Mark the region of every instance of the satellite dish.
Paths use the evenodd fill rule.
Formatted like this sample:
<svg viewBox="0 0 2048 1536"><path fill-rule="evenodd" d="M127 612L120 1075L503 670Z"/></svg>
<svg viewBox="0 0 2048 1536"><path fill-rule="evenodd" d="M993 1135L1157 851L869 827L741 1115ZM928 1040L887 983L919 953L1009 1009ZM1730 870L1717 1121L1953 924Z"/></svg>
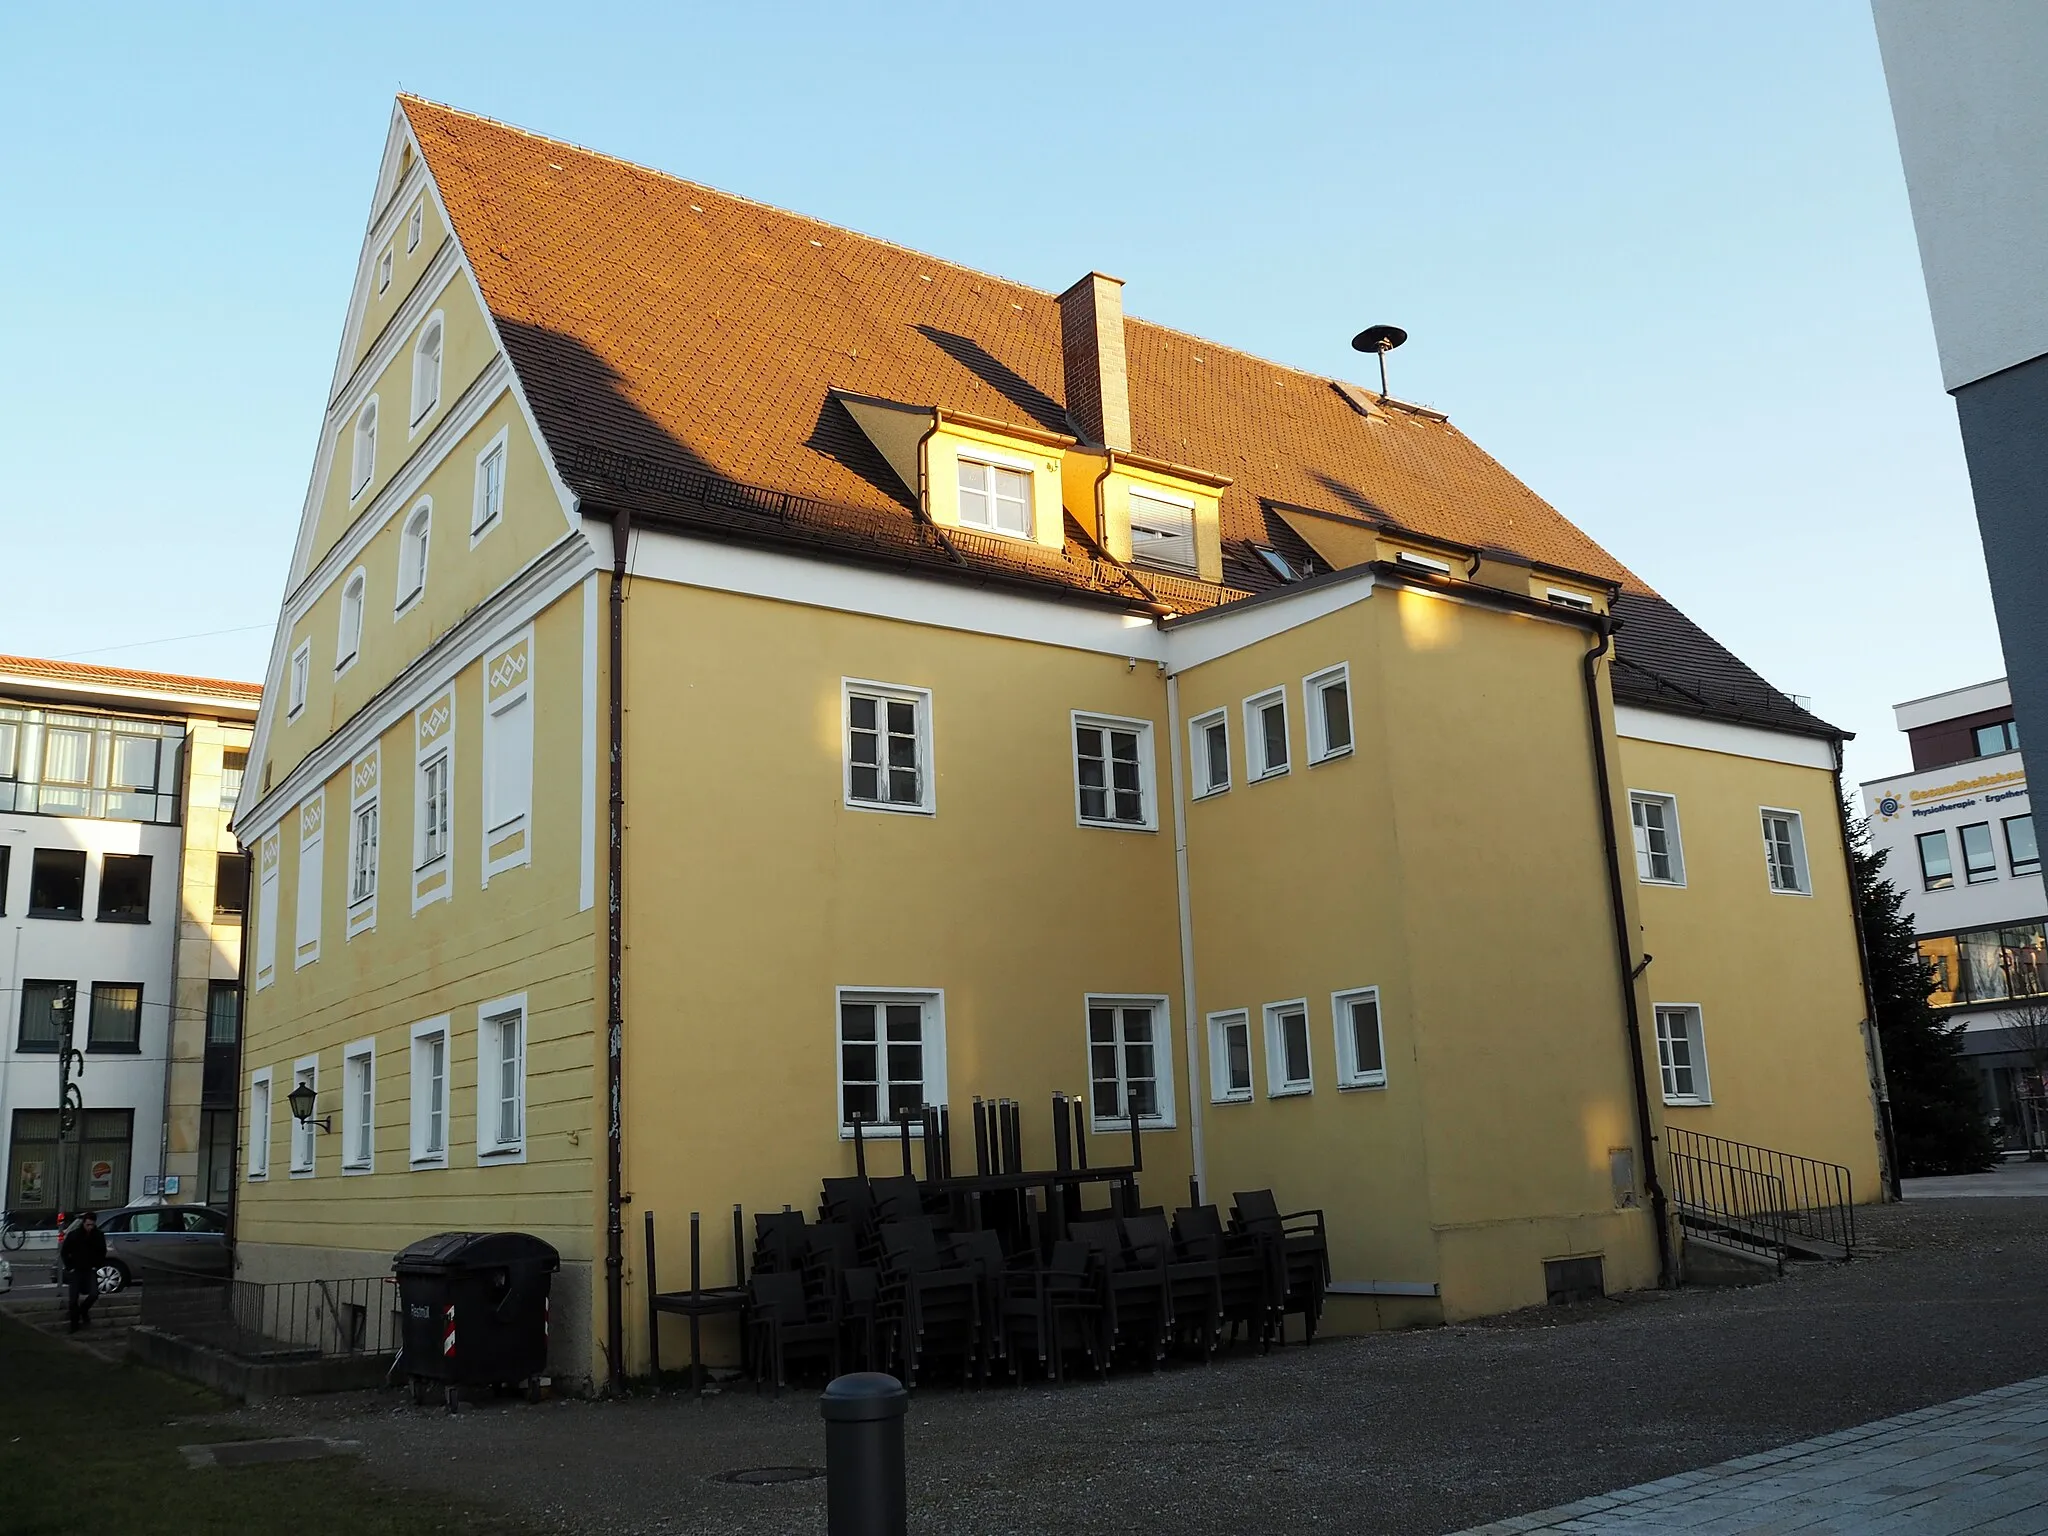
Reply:
<svg viewBox="0 0 2048 1536"><path fill-rule="evenodd" d="M1388 395L1387 377L1385 356L1387 352L1404 344L1409 334L1404 329L1389 324L1374 324L1357 334L1350 343L1355 351L1376 355L1379 362L1382 399Z"/></svg>

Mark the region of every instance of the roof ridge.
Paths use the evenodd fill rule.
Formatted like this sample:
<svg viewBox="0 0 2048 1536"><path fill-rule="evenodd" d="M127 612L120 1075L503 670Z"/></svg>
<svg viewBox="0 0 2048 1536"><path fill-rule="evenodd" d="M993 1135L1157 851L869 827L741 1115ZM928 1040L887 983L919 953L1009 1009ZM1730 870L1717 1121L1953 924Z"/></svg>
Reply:
<svg viewBox="0 0 2048 1536"><path fill-rule="evenodd" d="M0 653L0 672L27 670L39 670L78 676L95 675L104 678L125 678L139 683L151 682L252 697L261 696L262 684L198 675L115 667L56 658L40 658Z"/></svg>

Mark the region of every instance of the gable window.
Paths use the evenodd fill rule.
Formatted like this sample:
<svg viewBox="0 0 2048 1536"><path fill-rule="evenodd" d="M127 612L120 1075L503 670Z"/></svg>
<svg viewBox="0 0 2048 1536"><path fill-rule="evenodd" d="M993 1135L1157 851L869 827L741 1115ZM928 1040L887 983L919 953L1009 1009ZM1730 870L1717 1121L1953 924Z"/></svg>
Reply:
<svg viewBox="0 0 2048 1536"><path fill-rule="evenodd" d="M882 992L843 988L837 994L841 1133L851 1136L856 1116L864 1128L910 1119L914 1131L923 1104L946 1102L942 992Z"/></svg>
<svg viewBox="0 0 2048 1536"><path fill-rule="evenodd" d="M348 578L341 595L337 637L336 672L344 671L355 660L360 648L366 588L366 573L360 568Z"/></svg>
<svg viewBox="0 0 2048 1536"><path fill-rule="evenodd" d="M374 476L377 432L378 399L373 395L362 409L354 425L351 482L351 500L360 495Z"/></svg>
<svg viewBox="0 0 2048 1536"><path fill-rule="evenodd" d="M2004 819L2003 824L2011 873L2016 877L2036 875L2040 873L2040 862L2034 826L2031 813Z"/></svg>
<svg viewBox="0 0 2048 1536"><path fill-rule="evenodd" d="M842 684L846 735L845 802L852 808L931 813L935 808L933 778L929 768L931 753L931 696L928 690L845 679Z"/></svg>
<svg viewBox="0 0 2048 1536"><path fill-rule="evenodd" d="M1998 878L1998 868L1990 825L1986 822L1963 825L1958 830L1963 852L1966 882L1972 884L1989 882Z"/></svg>
<svg viewBox="0 0 2048 1536"><path fill-rule="evenodd" d="M477 1125L479 1161L517 1160L524 1155L525 1127L525 999L521 996L486 1005L480 1012Z"/></svg>
<svg viewBox="0 0 2048 1536"><path fill-rule="evenodd" d="M507 434L503 430L478 456L476 462L471 535L473 543L499 522L503 509L506 466Z"/></svg>
<svg viewBox="0 0 2048 1536"><path fill-rule="evenodd" d="M401 533L399 549L397 591L395 610L402 613L422 594L427 573L431 519L431 502L423 501L410 514Z"/></svg>
<svg viewBox="0 0 2048 1536"><path fill-rule="evenodd" d="M1801 815L1797 812L1766 809L1760 813L1771 889L1779 893L1810 894Z"/></svg>
<svg viewBox="0 0 2048 1536"><path fill-rule="evenodd" d="M1639 880L1646 883L1681 885L1685 883L1683 859L1675 798L1664 794L1632 791L1630 795L1631 816Z"/></svg>
<svg viewBox="0 0 2048 1536"><path fill-rule="evenodd" d="M1195 799L1227 791L1231 787L1229 744L1226 712L1219 709L1197 717L1189 723L1190 747L1194 769Z"/></svg>
<svg viewBox="0 0 2048 1536"><path fill-rule="evenodd" d="M291 1155L289 1171L293 1177L310 1177L316 1172L317 1135L318 1057L310 1056L298 1060L294 1066L294 1090L303 1085L315 1094L315 1114L302 1121L294 1117L291 1124Z"/></svg>
<svg viewBox="0 0 2048 1536"><path fill-rule="evenodd" d="M361 1040L345 1048L342 1117L342 1169L344 1173L369 1173L374 1169L375 1091L374 1041Z"/></svg>
<svg viewBox="0 0 2048 1536"><path fill-rule="evenodd" d="M1351 753L1353 738L1348 689L1348 664L1340 664L1304 679L1304 703L1309 733L1309 761L1312 765Z"/></svg>
<svg viewBox="0 0 2048 1536"><path fill-rule="evenodd" d="M1160 494L1133 489L1129 494L1129 514L1133 562L1193 575L1197 568L1194 528L1194 503Z"/></svg>
<svg viewBox="0 0 2048 1536"><path fill-rule="evenodd" d="M1336 1034L1339 1088L1384 1087L1387 1081L1378 988L1370 987L1333 994L1332 1005Z"/></svg>
<svg viewBox="0 0 2048 1536"><path fill-rule="evenodd" d="M1078 816L1082 824L1143 829L1154 827L1150 723L1075 713L1073 717Z"/></svg>
<svg viewBox="0 0 2048 1536"><path fill-rule="evenodd" d="M23 1052L56 1053L74 1038L75 1024L73 1017L77 987L73 981L25 979L20 984L21 1000L17 1049Z"/></svg>
<svg viewBox="0 0 2048 1536"><path fill-rule="evenodd" d="M422 237L423 227L424 206L423 202L415 204L407 220L406 251L409 255L417 250Z"/></svg>
<svg viewBox="0 0 2048 1536"><path fill-rule="evenodd" d="M309 690L310 668L310 639L302 641L292 654L290 662L288 719L295 719L305 708Z"/></svg>
<svg viewBox="0 0 2048 1536"><path fill-rule="evenodd" d="M145 923L149 921L152 861L151 856L108 854L103 859L97 917L99 921Z"/></svg>
<svg viewBox="0 0 2048 1536"><path fill-rule="evenodd" d="M1033 535L1032 481L1030 472L962 457L957 463L960 525L1027 539Z"/></svg>
<svg viewBox="0 0 2048 1536"><path fill-rule="evenodd" d="M379 256L377 267L377 292L380 296L389 289L392 280L393 264L393 251L387 247Z"/></svg>
<svg viewBox="0 0 2048 1536"><path fill-rule="evenodd" d="M1086 999L1093 1128L1098 1131L1129 1129L1129 1115L1134 1108L1142 1125L1171 1126L1174 1122L1167 999L1160 997L1090 996Z"/></svg>
<svg viewBox="0 0 2048 1536"><path fill-rule="evenodd" d="M446 1016L414 1026L411 1034L410 1161L413 1168L447 1166L449 1034Z"/></svg>
<svg viewBox="0 0 2048 1536"><path fill-rule="evenodd" d="M1277 1097L1313 1092L1312 1064L1306 999L1265 1005L1268 1097Z"/></svg>
<svg viewBox="0 0 2048 1536"><path fill-rule="evenodd" d="M266 1179L268 1174L271 1132L271 1069L266 1067L251 1074L247 1136L247 1177L252 1180Z"/></svg>
<svg viewBox="0 0 2048 1536"><path fill-rule="evenodd" d="M437 311L423 326L413 353L411 425L416 427L438 402L441 385L444 326L441 315Z"/></svg>
<svg viewBox="0 0 2048 1536"><path fill-rule="evenodd" d="M1695 1005L1659 1005L1655 1011L1663 1098L1668 1105L1703 1105L1711 1103L1700 1009Z"/></svg>
<svg viewBox="0 0 2048 1536"><path fill-rule="evenodd" d="M1286 774L1289 770L1289 752L1285 692L1275 689L1246 700L1244 705L1248 778L1253 782Z"/></svg>
<svg viewBox="0 0 2048 1536"><path fill-rule="evenodd" d="M2017 721L2005 721L1975 728L1973 735L1976 755L1982 757L2018 749Z"/></svg>
<svg viewBox="0 0 2048 1536"><path fill-rule="evenodd" d="M1249 1101L1253 1094L1248 1014L1241 1009L1209 1015L1209 1028L1212 1101L1219 1103Z"/></svg>
<svg viewBox="0 0 2048 1536"><path fill-rule="evenodd" d="M86 857L84 850L38 848L33 851L27 913L29 917L80 920L83 915Z"/></svg>

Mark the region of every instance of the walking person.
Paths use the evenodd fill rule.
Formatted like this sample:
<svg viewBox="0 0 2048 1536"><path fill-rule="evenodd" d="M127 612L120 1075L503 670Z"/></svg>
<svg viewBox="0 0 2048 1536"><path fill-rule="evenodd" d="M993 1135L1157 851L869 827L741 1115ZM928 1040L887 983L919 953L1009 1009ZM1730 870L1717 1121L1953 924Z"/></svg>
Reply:
<svg viewBox="0 0 2048 1536"><path fill-rule="evenodd" d="M58 1252L67 1287L69 1331L75 1333L82 1327L90 1327L90 1311L97 1298L99 1272L107 1260L106 1236L99 1230L94 1212L86 1211L61 1239Z"/></svg>

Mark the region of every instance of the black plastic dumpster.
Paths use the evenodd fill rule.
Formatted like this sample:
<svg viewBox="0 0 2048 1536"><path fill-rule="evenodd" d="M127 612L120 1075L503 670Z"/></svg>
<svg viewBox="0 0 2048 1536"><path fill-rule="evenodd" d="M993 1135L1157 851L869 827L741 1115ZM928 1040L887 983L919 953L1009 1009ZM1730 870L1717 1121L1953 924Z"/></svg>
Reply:
<svg viewBox="0 0 2048 1536"><path fill-rule="evenodd" d="M429 1386L438 1383L452 1412L464 1387L524 1387L535 1396L547 1367L551 1275L560 1267L556 1248L529 1234L448 1232L417 1241L394 1257L402 1314L400 1371L409 1381L415 1403L423 1401Z"/></svg>

